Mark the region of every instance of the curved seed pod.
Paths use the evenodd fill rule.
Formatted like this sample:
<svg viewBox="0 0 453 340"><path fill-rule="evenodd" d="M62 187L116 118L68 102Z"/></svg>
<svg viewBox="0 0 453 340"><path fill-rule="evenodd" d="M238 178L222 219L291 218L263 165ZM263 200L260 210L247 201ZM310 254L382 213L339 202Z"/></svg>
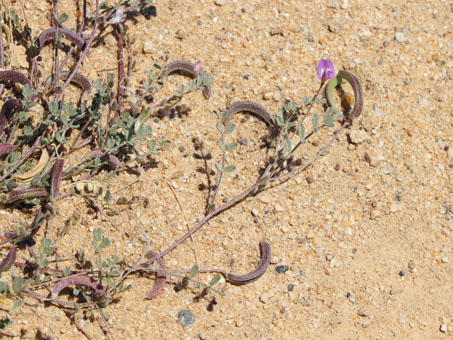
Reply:
<svg viewBox="0 0 453 340"><path fill-rule="evenodd" d="M166 283L166 275L158 272L157 275L155 282L151 291L147 294L146 299L152 299L156 297L160 292L162 290ZM167 269L165 264L162 258L159 258L157 261L159 265L159 269L163 270L164 271ZM151 258L157 256L158 254L152 251L148 251L146 255Z"/></svg>
<svg viewBox="0 0 453 340"><path fill-rule="evenodd" d="M189 62L185 61L177 60L178 61L173 61L169 63L166 67L166 71L165 71L164 75L167 76L174 72L178 72L186 74L193 78L197 78L199 75L204 76L205 74L201 68L199 68L199 64L193 64ZM206 99L209 99L211 95L211 86L205 86L203 90L203 94Z"/></svg>
<svg viewBox="0 0 453 340"><path fill-rule="evenodd" d="M4 153L8 153L14 149L14 146L10 144L0 144L0 156L4 154Z"/></svg>
<svg viewBox="0 0 453 340"><path fill-rule="evenodd" d="M76 72L71 80L71 83L78 86L85 92L89 94L91 94L91 85L88 79L82 75ZM62 71L64 72L60 72L60 78L64 80L66 80L69 76L71 72L67 71ZM50 76L46 78L45 83L44 83L46 87L49 87L52 80L52 76Z"/></svg>
<svg viewBox="0 0 453 340"><path fill-rule="evenodd" d="M44 169L47 164L49 160L49 155L46 149L43 149L39 160L36 166L22 174L21 174L14 176L15 179L22 182L28 182L32 180L34 176L38 174Z"/></svg>
<svg viewBox="0 0 453 340"><path fill-rule="evenodd" d="M271 249L270 245L266 240L262 240L260 243L261 256L261 260L256 269L246 274L238 275L239 274L227 273L226 276L226 280L236 285L241 285L250 283L256 280L262 276L266 271L270 264L271 256Z"/></svg>
<svg viewBox="0 0 453 340"><path fill-rule="evenodd" d="M105 152L104 152L100 150L95 150L88 152L83 155L82 154L81 160L87 160L95 158L99 158L105 155Z"/></svg>
<svg viewBox="0 0 453 340"><path fill-rule="evenodd" d="M10 81L17 82L23 85L27 84L30 88L33 88L30 79L23 74L19 72L15 71L0 71L0 81Z"/></svg>
<svg viewBox="0 0 453 340"><path fill-rule="evenodd" d="M265 121L268 125L274 126L275 124L269 112L262 106L258 104L251 102L246 102L238 101L229 106L226 115L226 122L230 119L232 115L242 111L250 112L256 115Z"/></svg>
<svg viewBox="0 0 453 340"><path fill-rule="evenodd" d="M115 167L121 168L124 169L125 167L121 161L114 155L110 154L108 154L103 157L103 158L107 160L108 162L109 163Z"/></svg>
<svg viewBox="0 0 453 340"><path fill-rule="evenodd" d="M0 133L9 126L9 121L15 112L17 112L23 110L23 107L22 100L15 98L11 98L13 99L8 99L2 106L2 107L0 111Z"/></svg>
<svg viewBox="0 0 453 340"><path fill-rule="evenodd" d="M16 258L16 248L13 244L13 246L6 256L2 261L0 264L0 272L6 271L10 269L14 263Z"/></svg>
<svg viewBox="0 0 453 340"><path fill-rule="evenodd" d="M353 119L359 117L363 110L364 99L362 87L359 80L350 72L345 70L339 70L337 77L330 80L326 87L325 94L327 101L328 105L336 111L341 112L336 106L333 93L336 86L340 85L343 81L343 79L350 83L354 93L354 106L345 116L345 121L350 121Z"/></svg>
<svg viewBox="0 0 453 340"><path fill-rule="evenodd" d="M94 290L105 297L107 297L107 293L99 282L95 282L90 278L85 276L77 275L69 276L64 278L57 283L52 291L52 297L58 296L61 291L71 285L79 285L86 286Z"/></svg>
<svg viewBox="0 0 453 340"><path fill-rule="evenodd" d="M60 184L63 172L64 164L64 160L62 159L56 159L53 166L51 174L51 189L50 187L51 198L56 199L57 199L59 194Z"/></svg>
<svg viewBox="0 0 453 340"><path fill-rule="evenodd" d="M9 194L9 198L4 203L9 204L16 201L29 198L43 197L47 197L48 195L47 191L42 187L33 187L31 188L21 189L13 191Z"/></svg>
<svg viewBox="0 0 453 340"><path fill-rule="evenodd" d="M61 34L68 40L82 49L84 46L85 42L81 35L68 29L59 27L57 31ZM51 28L44 31L39 35L38 40L39 47L42 48L46 42L52 39L55 39L55 28Z"/></svg>

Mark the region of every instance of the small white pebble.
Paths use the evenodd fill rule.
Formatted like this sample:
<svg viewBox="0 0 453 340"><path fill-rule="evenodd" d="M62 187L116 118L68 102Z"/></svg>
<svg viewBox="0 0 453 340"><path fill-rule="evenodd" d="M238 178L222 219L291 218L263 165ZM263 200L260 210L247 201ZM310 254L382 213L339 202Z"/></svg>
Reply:
<svg viewBox="0 0 453 340"><path fill-rule="evenodd" d="M440 330L442 333L446 333L447 331L447 325L445 324L441 324L440 326Z"/></svg>
<svg viewBox="0 0 453 340"><path fill-rule="evenodd" d="M441 261L443 262L441 263L448 263L448 257L442 257Z"/></svg>

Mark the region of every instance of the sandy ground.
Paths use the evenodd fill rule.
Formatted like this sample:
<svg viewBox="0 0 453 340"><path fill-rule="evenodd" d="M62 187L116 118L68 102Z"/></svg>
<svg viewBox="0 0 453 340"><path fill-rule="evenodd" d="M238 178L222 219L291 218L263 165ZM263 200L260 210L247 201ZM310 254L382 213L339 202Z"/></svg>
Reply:
<svg viewBox="0 0 453 340"><path fill-rule="evenodd" d="M178 1L156 0L156 15L148 20L141 16L127 23L133 38L132 53L137 62L130 84L137 88L159 57L170 51L170 60L202 61L203 69L215 77L212 98L207 102L197 93L186 97L183 103L192 109L187 117L165 118L152 124L156 138L171 140L169 147L157 158L157 167L144 171L141 177L125 174L101 184L114 190L141 179L113 197L139 198L138 202L126 206L113 203L103 208L119 213L110 219L134 237L122 237L106 219L94 213L77 197L60 203L60 223L77 209L82 215L82 223L61 242L70 256L90 246L92 228L101 226L113 242L108 251L132 263L140 258L142 244L136 235L145 232L155 250L163 250L203 217L206 193L197 189L207 178L196 170L204 164L194 156L193 137L201 138L213 156L210 167L218 157L216 118L210 111L226 109L228 101L248 100L260 103L276 115L286 100L301 102L303 95L312 96L319 86L315 71L319 59L331 58L337 69L352 70L362 82L365 94L365 108L363 114L319 162L295 178L244 201L216 218L164 259L174 269L188 269L197 261L201 268L223 268L236 272L247 272L259 262L258 242L265 237L273 248L272 264L267 273L253 284L237 287L223 282L216 286L227 294L223 297L211 291L206 298L195 299L201 290L193 287L176 292L174 279L154 301L144 299L153 281L143 276L128 280L133 289L123 294L121 300L108 308L110 329L117 339L448 339L453 337L453 108L453 9L451 1L239 1L221 0ZM226 177L217 203L252 185L267 154L260 139L266 132L265 125L246 115L234 119L238 127L233 138L248 140L234 152L237 170ZM83 337L61 310L28 300L6 332L16 339L77 339ZM85 74L103 77L116 69L116 44L112 36L106 35L105 43L90 54L90 65L84 65ZM45 15L50 7L49 2L29 1L25 9L35 35L48 26ZM310 156L331 137L323 132L299 151L299 157ZM15 210L1 210L0 223L14 226L27 217ZM97 322L81 319L81 324L93 339L106 339ZM177 317L181 310L190 310L196 321L184 327ZM187 78L172 76L164 92L171 93ZM282 264L290 268L282 274L274 269ZM199 279L207 283L213 275L200 275ZM20 12L18 2L11 6ZM24 63L18 53L17 64Z"/></svg>

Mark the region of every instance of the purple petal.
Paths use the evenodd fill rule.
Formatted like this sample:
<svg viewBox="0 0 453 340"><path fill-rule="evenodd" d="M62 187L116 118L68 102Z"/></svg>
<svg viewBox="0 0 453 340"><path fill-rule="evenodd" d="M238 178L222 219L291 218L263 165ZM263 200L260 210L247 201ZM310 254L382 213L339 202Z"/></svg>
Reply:
<svg viewBox="0 0 453 340"><path fill-rule="evenodd" d="M317 78L321 80L322 78L327 65L326 66L327 61L325 59L321 59L319 63L318 62L317 71Z"/></svg>

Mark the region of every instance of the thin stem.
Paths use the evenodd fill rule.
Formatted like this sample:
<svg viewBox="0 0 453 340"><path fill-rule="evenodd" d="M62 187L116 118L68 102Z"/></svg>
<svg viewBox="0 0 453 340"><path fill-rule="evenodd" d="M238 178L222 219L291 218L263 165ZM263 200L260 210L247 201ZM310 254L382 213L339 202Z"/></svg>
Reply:
<svg viewBox="0 0 453 340"><path fill-rule="evenodd" d="M94 26L89 39L87 42L82 54L75 67L70 74L66 80L62 88L60 93L58 93L55 97L54 102L58 101L61 95L65 90L80 67L90 48L91 44L93 40L98 27L98 23L97 20L99 16L99 0L96 0L96 12L94 22Z"/></svg>

